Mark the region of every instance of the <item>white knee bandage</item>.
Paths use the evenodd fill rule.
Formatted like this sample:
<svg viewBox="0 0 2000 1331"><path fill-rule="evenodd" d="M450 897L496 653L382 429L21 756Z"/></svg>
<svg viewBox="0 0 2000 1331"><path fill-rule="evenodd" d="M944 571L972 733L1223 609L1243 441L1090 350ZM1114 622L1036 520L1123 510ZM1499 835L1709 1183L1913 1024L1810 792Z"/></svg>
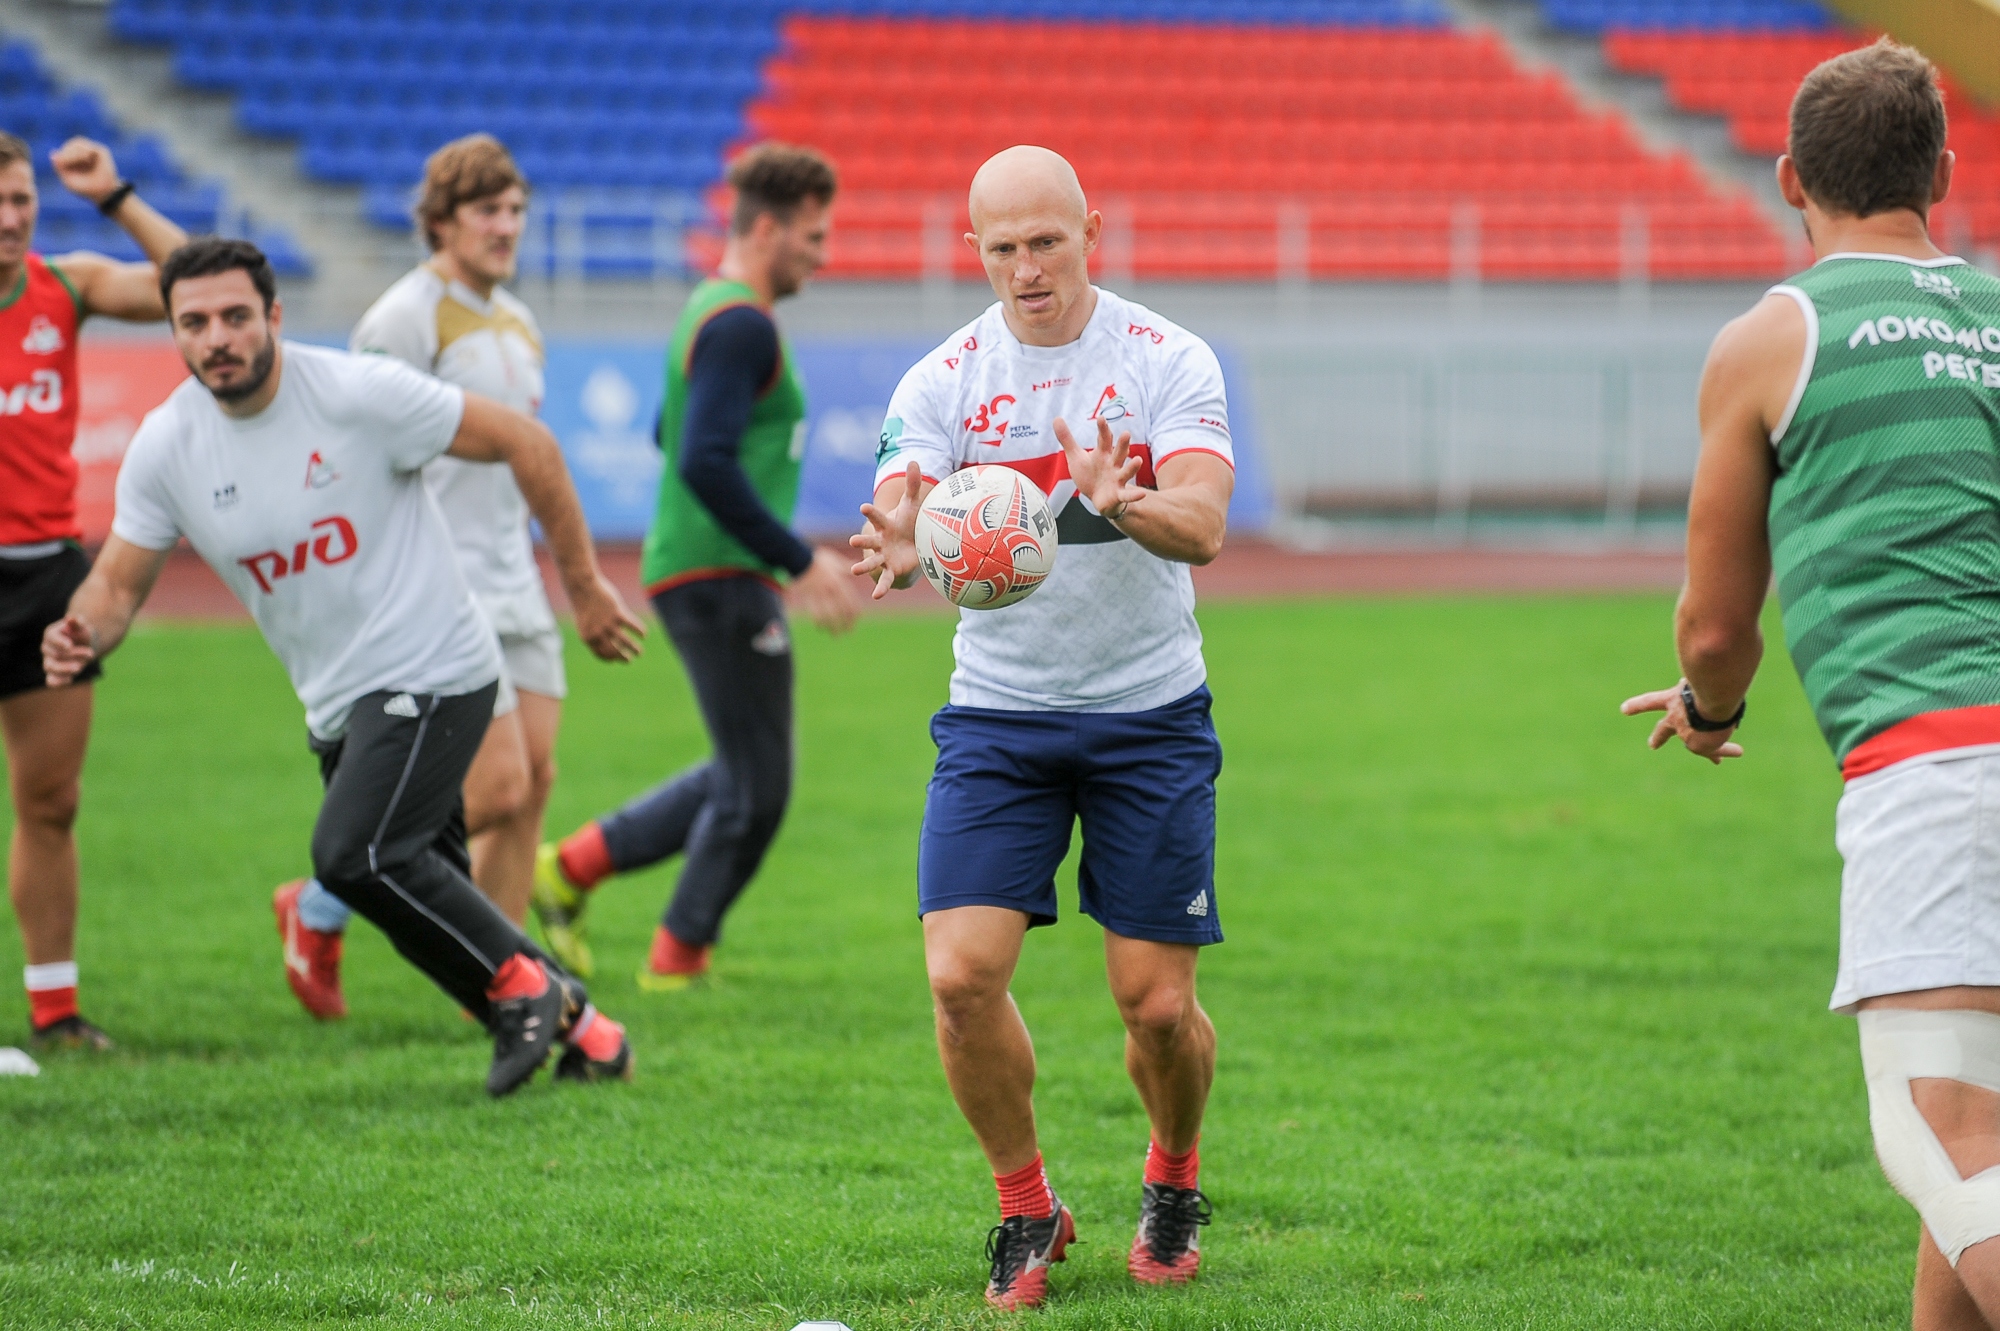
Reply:
<svg viewBox="0 0 2000 1331"><path fill-rule="evenodd" d="M1873 1009L1857 1013L1873 1135L1878 1158L1890 1182L1916 1209L1944 1255L1955 1267L1962 1253L1972 1245L2000 1235L2000 1166L1963 1179L1913 1100L1910 1083L1915 1078L1947 1078L2000 1093L2000 1016L1980 1012Z"/></svg>

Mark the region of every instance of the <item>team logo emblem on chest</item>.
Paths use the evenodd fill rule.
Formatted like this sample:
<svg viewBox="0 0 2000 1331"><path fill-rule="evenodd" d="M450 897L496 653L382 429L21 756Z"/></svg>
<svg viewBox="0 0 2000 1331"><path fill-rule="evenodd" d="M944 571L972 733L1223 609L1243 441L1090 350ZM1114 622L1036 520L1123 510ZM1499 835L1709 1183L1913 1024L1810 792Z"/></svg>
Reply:
<svg viewBox="0 0 2000 1331"><path fill-rule="evenodd" d="M964 429L973 434L977 443L997 447L1004 443L1008 436L1008 420L1001 418L1002 413L1018 401L1013 395L1003 393L986 402L980 404L974 414L965 418L962 423ZM983 437L990 431L993 437Z"/></svg>
<svg viewBox="0 0 2000 1331"><path fill-rule="evenodd" d="M324 460L320 452L315 450L310 457L306 471L304 488L314 490L323 489L340 479L340 475L330 463Z"/></svg>
<svg viewBox="0 0 2000 1331"><path fill-rule="evenodd" d="M39 355L53 354L63 349L66 343L62 330L45 316L37 314L31 323L28 331L21 344L24 352Z"/></svg>
<svg viewBox="0 0 2000 1331"><path fill-rule="evenodd" d="M1115 421L1127 418L1131 413L1123 396L1119 394L1115 384L1109 384L1103 389L1091 414L1090 419L1094 420Z"/></svg>

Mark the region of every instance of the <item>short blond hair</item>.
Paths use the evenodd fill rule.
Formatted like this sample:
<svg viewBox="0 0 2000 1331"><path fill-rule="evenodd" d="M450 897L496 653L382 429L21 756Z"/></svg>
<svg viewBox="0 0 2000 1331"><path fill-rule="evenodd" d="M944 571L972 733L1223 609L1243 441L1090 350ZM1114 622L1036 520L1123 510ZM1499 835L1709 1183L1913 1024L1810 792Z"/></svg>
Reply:
<svg viewBox="0 0 2000 1331"><path fill-rule="evenodd" d="M440 247L435 228L452 218L461 205L493 197L516 185L527 192L529 184L505 146L489 133L474 133L445 144L427 159L424 177L413 214L420 236L432 252Z"/></svg>
<svg viewBox="0 0 2000 1331"><path fill-rule="evenodd" d="M18 136L6 131L0 131L0 170L17 162L27 162L32 172L33 166L32 150L29 144Z"/></svg>

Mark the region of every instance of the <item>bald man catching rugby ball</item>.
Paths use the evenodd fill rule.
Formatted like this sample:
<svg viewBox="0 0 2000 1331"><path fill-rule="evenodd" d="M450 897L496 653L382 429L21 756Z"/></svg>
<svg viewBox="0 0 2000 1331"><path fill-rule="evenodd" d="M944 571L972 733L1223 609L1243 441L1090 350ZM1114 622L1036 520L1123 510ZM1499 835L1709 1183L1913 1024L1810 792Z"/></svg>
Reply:
<svg viewBox="0 0 2000 1331"><path fill-rule="evenodd" d="M1007 1310L1041 1305L1050 1267L1076 1235L1074 1219L1049 1186L1035 1130L1033 1044L1008 991L1027 929L1056 922L1055 874L1080 818L1084 840L1078 886L1081 908L1104 928L1108 980L1127 1030L1126 1065L1150 1119L1139 1225L1127 1266L1141 1283L1182 1283L1195 1276L1208 1205L1198 1187L1197 1139L1214 1068L1215 1030L1195 998L1199 948L1222 940L1214 885L1215 779L1221 767L1188 565L1209 563L1221 549L1235 472L1219 361L1203 341L1141 306L1090 284L1087 265L1103 230L1068 162L1048 149L1015 146L987 161L971 183L969 235L999 301L907 372L889 406L866 528L852 540L879 597L916 579L915 516L925 495L954 469L987 463L1008 466L1037 482L1057 512L1061 557L1037 594L1004 609L961 612L949 702L931 724L939 750L922 826L918 892L940 1052L951 1090L992 1165L1003 1219L990 1236L988 1302Z"/></svg>

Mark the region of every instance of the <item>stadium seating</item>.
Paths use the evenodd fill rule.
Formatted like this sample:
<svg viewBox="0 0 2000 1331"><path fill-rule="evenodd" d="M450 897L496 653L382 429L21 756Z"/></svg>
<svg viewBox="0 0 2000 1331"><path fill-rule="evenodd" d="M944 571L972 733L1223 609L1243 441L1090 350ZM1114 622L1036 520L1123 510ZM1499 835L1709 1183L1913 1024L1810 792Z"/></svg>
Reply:
<svg viewBox="0 0 2000 1331"><path fill-rule="evenodd" d="M1784 242L1748 199L1723 195L1686 158L1648 154L1621 119L1587 114L1561 79L1520 71L1498 39L1439 26L1246 28L793 15L746 118L752 135L818 143L838 160L845 184L833 270L873 277L976 273L976 258L962 245L964 184L982 159L1012 142L1040 142L1069 155L1108 217L1105 263L1140 277L1193 277L1442 278L1469 264L1489 279L1615 279L1637 261L1658 278L1763 276L1783 270ZM968 83L996 52L1050 49L1117 53L1064 69L1052 81L1061 98L966 97ZM1144 98L1129 70L1144 69Z"/></svg>
<svg viewBox="0 0 2000 1331"><path fill-rule="evenodd" d="M138 185L150 203L192 233L242 230L240 216L230 215L218 185L188 181L157 137L127 135L109 116L96 96L88 91L60 89L41 64L33 47L19 41L0 46L0 127L27 140L34 149L40 208L35 247L46 254L86 249L130 260L142 257L138 247L120 227L99 215L94 205L64 190L47 165L47 153L73 135L83 135L109 144L122 173ZM280 271L294 276L310 271L307 260L285 232L261 226L251 231Z"/></svg>
<svg viewBox="0 0 2000 1331"><path fill-rule="evenodd" d="M1670 104L1685 112L1725 117L1736 145L1747 153L1773 157L1785 151L1789 103L1802 78L1817 64L1872 38L1845 28L1820 5L1791 0L1545 0L1544 12L1553 23L1581 32L1603 34L1606 57L1615 69L1661 78ZM1948 249L2000 243L2000 114L1978 106L1947 81L1950 145L1960 158L1952 197L1937 210L1933 228Z"/></svg>
<svg viewBox="0 0 2000 1331"><path fill-rule="evenodd" d="M1560 78L1520 70L1497 38L1455 30L1437 0L1017 0L998 21L984 0L486 0L113 0L110 26L126 39L171 44L177 73L191 86L233 93L244 130L300 140L302 166L319 179L364 185L367 217L406 228L408 195L426 153L453 136L483 128L506 139L544 195L530 257L553 268L565 248L589 275L644 275L709 251L681 237L734 147L767 135L818 145L838 161L845 184L833 274L890 278L973 272L973 256L955 241L966 180L983 156L1012 142L1041 141L1070 155L1113 223L1104 262L1140 277L1442 277L1471 270L1486 278L1595 280L1643 269L1655 278L1763 277L1784 270L1785 242L1748 199L1724 192L1684 157L1649 152L1620 118L1587 112ZM1057 52L1046 77L1016 73L1005 55ZM1793 0L1754 0L1772 13L1801 7Z"/></svg>

